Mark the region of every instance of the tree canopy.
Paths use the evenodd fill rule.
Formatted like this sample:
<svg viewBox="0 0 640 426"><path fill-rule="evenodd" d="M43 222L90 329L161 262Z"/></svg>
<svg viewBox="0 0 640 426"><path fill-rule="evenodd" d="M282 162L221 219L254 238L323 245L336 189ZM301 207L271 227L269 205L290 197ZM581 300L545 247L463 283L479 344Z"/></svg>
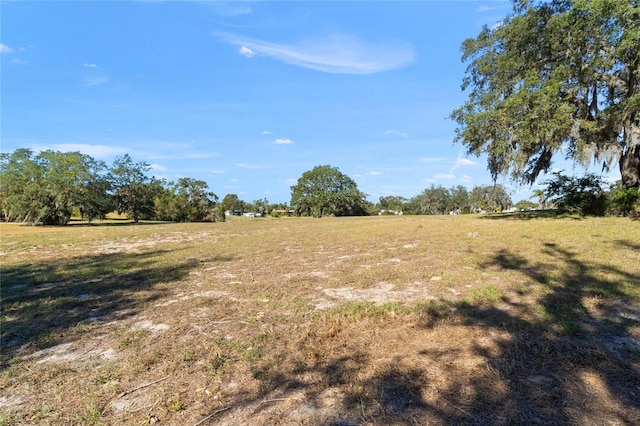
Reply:
<svg viewBox="0 0 640 426"><path fill-rule="evenodd" d="M295 185L291 187L292 194L291 205L296 208L299 214L320 217L327 214L332 214L338 216L363 215L367 214L365 195L357 189L357 184L351 178L339 171L337 167L326 165L319 165L308 171L304 172Z"/></svg>
<svg viewBox="0 0 640 426"><path fill-rule="evenodd" d="M116 158L111 168L87 155L76 152L45 151L35 154L30 149L19 149L12 153L0 153L0 216L7 220L37 225L66 225L73 215L88 219L103 218L110 212L127 213L136 223L140 218L179 221L225 220L216 207L217 196L208 190L207 182L184 177L175 182L167 182L148 176L149 166L143 162L134 162L128 154Z"/></svg>
<svg viewBox="0 0 640 426"><path fill-rule="evenodd" d="M617 161L625 187L634 187L640 184L640 0L552 0L548 1L514 0L514 11L495 28L485 27L479 35L464 42L462 59L469 62L461 88L469 91L468 100L450 115L458 124L456 140L465 145L469 154L488 154L488 167L494 178L501 173L526 183L533 183L540 173L549 171L554 154L561 153L585 166L593 160L607 170Z"/></svg>
<svg viewBox="0 0 640 426"><path fill-rule="evenodd" d="M74 206L92 217L105 214L104 209L110 210L111 205L96 193L96 188L106 188L103 172L105 168L104 164L78 152L63 153L55 151L44 151L36 155L29 149L19 149L12 153L4 153L0 155L0 200L4 214L8 220L37 224L54 225L64 225L70 220Z"/></svg>

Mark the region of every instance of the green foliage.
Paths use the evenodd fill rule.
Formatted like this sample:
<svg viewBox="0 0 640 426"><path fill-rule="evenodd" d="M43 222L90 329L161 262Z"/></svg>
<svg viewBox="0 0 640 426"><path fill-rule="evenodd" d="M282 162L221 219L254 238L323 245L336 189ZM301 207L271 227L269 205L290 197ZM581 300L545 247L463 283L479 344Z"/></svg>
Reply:
<svg viewBox="0 0 640 426"><path fill-rule="evenodd" d="M535 203L528 200L521 200L514 204L514 205L517 209L522 210L533 209L538 207L538 204Z"/></svg>
<svg viewBox="0 0 640 426"><path fill-rule="evenodd" d="M14 153L1 155L0 160L1 195L2 211L7 220L33 224L64 225L70 220L73 209L78 208L91 219L106 214L105 210L110 207L110 199L104 192L109 186L102 172L106 169L104 164L78 152L63 153L54 151L44 151L35 156L29 149L18 149Z"/></svg>
<svg viewBox="0 0 640 426"><path fill-rule="evenodd" d="M134 222L138 222L142 218L153 218L155 205L154 200L156 196L162 194L162 186L160 182L145 175L150 169L149 165L145 162L134 163L129 155L125 154L124 156L116 158L110 172L110 178L113 184L116 209L119 214L127 213Z"/></svg>
<svg viewBox="0 0 640 426"><path fill-rule="evenodd" d="M501 211L509 208L512 204L512 200L505 187L499 183L494 185L486 185L474 187L469 196L471 206L474 211L480 210L492 212Z"/></svg>
<svg viewBox="0 0 640 426"><path fill-rule="evenodd" d="M212 211L218 198L213 192L208 191L208 185L205 181L189 178L181 178L175 183L171 182L168 188L162 191L155 199L155 207L156 217L162 220L170 220L176 222L196 222L208 220L212 220Z"/></svg>
<svg viewBox="0 0 640 426"><path fill-rule="evenodd" d="M405 207L408 201L406 198L399 196L384 196L379 198L378 208L381 210L389 211L389 210L397 212L405 210Z"/></svg>
<svg viewBox="0 0 640 426"><path fill-rule="evenodd" d="M405 200L402 205L403 214L430 214L437 215L448 214L452 212L455 214L463 214L480 211L500 211L511 207L512 203L510 196L503 185L497 184L493 185L474 187L470 193L465 187L459 185L455 187L447 188L440 186L432 186L410 200ZM383 204L378 204L382 208Z"/></svg>
<svg viewBox="0 0 640 426"><path fill-rule="evenodd" d="M292 192L291 205L296 208L298 214L319 217L324 215L347 216L358 216L367 214L367 206L364 194L358 190L356 183L349 177L341 173L338 168L327 165L322 165L304 173L298 180L297 184L291 187Z"/></svg>
<svg viewBox="0 0 640 426"><path fill-rule="evenodd" d="M234 212L235 211L242 212L250 210L248 207L247 203L242 200L235 194L227 194L223 199L221 203L220 202L220 207L223 212L226 211Z"/></svg>
<svg viewBox="0 0 640 426"><path fill-rule="evenodd" d="M626 216L633 212L639 207L640 199L640 191L637 187L628 188L623 185L621 180L610 186L608 211L610 214Z"/></svg>
<svg viewBox="0 0 640 426"><path fill-rule="evenodd" d="M544 182L547 186L545 192L546 198L560 209L570 211L576 211L584 215L604 216L606 208L606 195L602 188L603 183L601 178L594 174L589 173L582 177L569 177L562 174L562 172L556 172L554 179Z"/></svg>
<svg viewBox="0 0 640 426"><path fill-rule="evenodd" d="M458 124L456 140L465 145L469 153L477 155L487 153L491 175L509 174L516 179L532 184L539 174L549 170L553 155L560 152L587 166L592 156L607 169L618 160L624 185L629 188L640 184L640 93L640 4L637 0L523 1L514 1L514 12L494 28L485 27L478 36L463 43L463 61L470 62L461 88L470 90L468 101L450 115Z"/></svg>

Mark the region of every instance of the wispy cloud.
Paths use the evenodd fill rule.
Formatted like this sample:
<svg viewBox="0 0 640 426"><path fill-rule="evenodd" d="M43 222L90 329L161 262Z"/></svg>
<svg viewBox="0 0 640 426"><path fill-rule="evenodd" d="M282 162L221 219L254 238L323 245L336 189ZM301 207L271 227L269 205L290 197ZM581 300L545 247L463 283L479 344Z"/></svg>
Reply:
<svg viewBox="0 0 640 426"><path fill-rule="evenodd" d="M167 169L166 167L155 163L149 165L150 169L156 171L166 171Z"/></svg>
<svg viewBox="0 0 640 426"><path fill-rule="evenodd" d="M241 46L238 52L239 52L239 54L248 58L250 58L256 55L256 53L251 49L243 45L244 46Z"/></svg>
<svg viewBox="0 0 640 426"><path fill-rule="evenodd" d="M259 165L244 163L237 163L233 165L237 166L236 167L248 169L260 169L264 168L263 166Z"/></svg>
<svg viewBox="0 0 640 426"><path fill-rule="evenodd" d="M477 161L474 161L467 158L463 158L462 153L459 153L453 166L448 173L452 173L459 168L463 166L475 166L479 164Z"/></svg>
<svg viewBox="0 0 640 426"><path fill-rule="evenodd" d="M26 64L29 62L19 59L12 59L11 62L17 64Z"/></svg>
<svg viewBox="0 0 640 426"><path fill-rule="evenodd" d="M464 174L459 178L460 182L466 184L470 184L474 182L474 180L471 176Z"/></svg>
<svg viewBox="0 0 640 426"><path fill-rule="evenodd" d="M275 144L284 145L289 144L293 144L293 142L291 139L285 138L277 138L274 142Z"/></svg>
<svg viewBox="0 0 640 426"><path fill-rule="evenodd" d="M264 135L269 135L273 133L273 132L269 130L265 130L260 133Z"/></svg>
<svg viewBox="0 0 640 426"><path fill-rule="evenodd" d="M210 171L211 174L223 174L225 173L224 170L219 169L215 169Z"/></svg>
<svg viewBox="0 0 640 426"><path fill-rule="evenodd" d="M251 14L253 11L251 7L247 4L242 2L236 1L213 1L205 3L214 10L213 11L219 15L224 16L230 17Z"/></svg>
<svg viewBox="0 0 640 426"><path fill-rule="evenodd" d="M9 46L2 43L0 43L0 53L12 53L13 51L13 49L9 47Z"/></svg>
<svg viewBox="0 0 640 426"><path fill-rule="evenodd" d="M320 39L310 39L294 43L278 43L223 33L215 33L214 35L223 39L232 44L241 46L240 51L245 47L245 51L266 56L293 65L328 73L359 74L371 74L396 69L409 65L414 59L414 50L411 44L401 41L374 43L360 40L350 35L336 34Z"/></svg>
<svg viewBox="0 0 640 426"><path fill-rule="evenodd" d="M396 130L387 130L386 132L385 130L385 135L389 135L400 136L404 138L408 137L408 133Z"/></svg>
<svg viewBox="0 0 640 426"><path fill-rule="evenodd" d="M99 68L96 64L92 63L83 63L83 67L90 68L94 69Z"/></svg>
<svg viewBox="0 0 640 426"><path fill-rule="evenodd" d="M297 183L297 179L291 178L287 178L289 179L284 179L278 180L278 182L283 184L290 185L294 185Z"/></svg>

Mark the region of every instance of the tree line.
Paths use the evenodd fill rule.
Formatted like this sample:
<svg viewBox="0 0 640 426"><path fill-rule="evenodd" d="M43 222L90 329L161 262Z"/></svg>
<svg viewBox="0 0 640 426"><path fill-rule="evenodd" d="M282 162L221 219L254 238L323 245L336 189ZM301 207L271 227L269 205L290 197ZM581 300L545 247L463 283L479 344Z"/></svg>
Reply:
<svg viewBox="0 0 640 426"><path fill-rule="evenodd" d="M126 215L135 222L144 219L187 221L217 220L223 218L216 209L217 195L210 191L206 182L190 178L181 178L172 183L148 176L150 165L144 162L134 162L128 154L116 158L110 167L88 155L77 152L64 153L50 150L36 154L28 149L18 149L14 153L0 153L0 203L4 220L33 224L54 225L66 225L75 214L86 220L104 219L108 213L115 212Z"/></svg>
<svg viewBox="0 0 640 426"><path fill-rule="evenodd" d="M185 177L170 181L149 176L150 166L144 162L134 162L128 154L116 158L111 166L79 152L44 151L37 154L28 149L18 149L14 153L0 153L0 205L3 219L8 221L48 225L66 225L74 216L86 220L105 219L108 213L124 214L135 223L142 219L180 222L225 221L225 214L252 212L258 215L278 215L281 211L291 212L298 216L361 216L379 214L398 214L433 215L504 211L514 206L507 189L501 184L475 186L470 190L461 185L449 188L432 185L410 199L400 196L383 196L374 204L366 199L366 194L359 190L355 181L336 167L321 165L303 173L291 190L290 206L284 203L272 204L265 198L246 203L235 194L227 194L221 202L205 181ZM598 215L609 213L625 215L635 211L640 194L636 188L628 188L620 182L606 190L601 178L590 173L582 177L568 177L556 172L553 179L546 182L546 189L533 191L539 203L523 200L515 204L517 208L552 207L583 214Z"/></svg>

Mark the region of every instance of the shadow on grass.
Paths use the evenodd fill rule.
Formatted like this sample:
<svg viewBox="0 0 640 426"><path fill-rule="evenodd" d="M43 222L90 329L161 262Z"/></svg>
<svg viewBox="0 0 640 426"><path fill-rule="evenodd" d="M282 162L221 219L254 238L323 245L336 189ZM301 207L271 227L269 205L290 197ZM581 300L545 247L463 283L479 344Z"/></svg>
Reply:
<svg viewBox="0 0 640 426"><path fill-rule="evenodd" d="M495 356L478 344L473 351L485 359L490 369L497 371L508 390L503 397L488 404L484 401L481 383L471 384L477 396L473 401L460 397L453 399L452 403L468 408L465 413L446 420L464 424L529 424L533 423L548 424L636 424L640 418L640 345L630 334L631 329L640 325L639 291L640 274L620 269L552 243L545 243L540 250L555 260L554 265L535 264L511 251L503 250L482 263L481 267L495 266L519 272L540 284L543 290L538 312L531 312L529 307L505 298L506 307L460 305L457 313L467 325L481 325L485 330L507 331L509 336L498 341L500 356ZM636 244L630 241L619 241L620 246L636 251ZM612 402L595 399L604 397L617 402L618 408L612 408ZM588 300L596 306L586 306ZM434 324L424 323L426 328Z"/></svg>
<svg viewBox="0 0 640 426"><path fill-rule="evenodd" d="M113 227L136 226L163 225L174 223L175 222L163 221L144 221L134 222L133 220L125 219L110 219L103 221L99 221L92 220L91 222L87 221L72 221L65 225L67 227Z"/></svg>
<svg viewBox="0 0 640 426"><path fill-rule="evenodd" d="M638 309L640 275L637 266L624 270L548 242L540 248L554 263L534 263L509 250L503 250L482 261L479 268L495 267L518 272L538 284L542 294L538 304L532 305L505 297L499 304L450 303L447 309L435 308L415 324L414 331L422 348L416 352L420 362L397 360L377 369L372 350L361 344L353 347L331 346L331 350L322 349L314 362L285 360L295 355L284 353L271 362L265 362L253 374L262 383L259 396L239 395L237 405L244 406L264 400L278 401L296 391L304 392L308 412L326 414L313 424L329 425L442 424L480 425L529 424L637 424L640 419L640 347L629 332L639 326ZM462 370L455 360L462 354L452 340L443 348L430 343L430 332L441 326L453 331L450 339L459 338L461 329L480 327L484 336L494 336L490 348L478 341L460 342L460 346L470 347L472 358L483 360L480 368ZM631 262L637 243L622 240L620 255L628 253ZM268 416L268 404L257 405L256 415ZM444 371L436 378L430 369L434 364ZM320 377L314 381L304 380L308 376ZM407 356L408 351L398 348L397 352ZM328 390L337 390L335 394L327 396ZM596 307L586 305L596 300ZM386 327L383 319L378 327Z"/></svg>
<svg viewBox="0 0 640 426"><path fill-rule="evenodd" d="M578 214L556 209L547 209L545 210L533 210L516 212L502 213L491 213L480 216L482 219L497 220L502 219L521 220L542 219L546 219L550 218L555 219L569 219L580 220L584 218Z"/></svg>
<svg viewBox="0 0 640 426"><path fill-rule="evenodd" d="M78 337L82 334L82 326L90 326L134 315L146 304L164 296L168 289L157 285L182 280L198 263L187 259L182 262L162 263L160 259L165 251L154 251L145 253L107 254L80 256L68 259L54 259L16 266L2 267L2 330L1 343L3 368L17 353L28 353L65 342Z"/></svg>

